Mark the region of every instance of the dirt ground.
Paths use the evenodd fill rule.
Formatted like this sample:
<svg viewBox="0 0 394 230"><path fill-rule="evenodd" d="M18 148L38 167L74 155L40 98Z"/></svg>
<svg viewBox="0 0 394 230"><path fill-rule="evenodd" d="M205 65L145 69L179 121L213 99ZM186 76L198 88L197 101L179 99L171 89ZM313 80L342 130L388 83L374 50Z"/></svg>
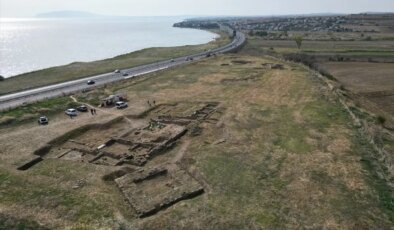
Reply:
<svg viewBox="0 0 394 230"><path fill-rule="evenodd" d="M110 112L115 109L105 109L93 119L87 115L71 120L59 115L47 126L23 125L0 130L0 214L17 218L12 220L13 225L41 225L49 228L66 229L271 229L319 228L332 229L390 229L393 225L392 192L376 175L373 168L372 147L358 132L348 114L323 83L297 64L280 63L284 68L271 69L271 64L279 62L268 58L234 54L229 54L149 75L143 79L131 80L122 84L108 86L105 90L111 93L126 92L129 99L129 108L115 114ZM192 199L181 201L149 217L139 218L136 212L126 201L114 182L102 180L103 176L113 172L116 167L57 159L46 159L25 172L16 170L16 166L31 155L33 151L56 137L87 123L104 123L119 116L126 116L130 121L112 127L104 133L111 135L127 127L140 127L159 115L184 116L199 108L198 104L217 101L218 105L210 118L201 121L197 127L189 127L186 135L177 141L174 147L149 161L144 167L151 167L165 163L176 164L190 175L204 188L205 193ZM161 111L151 110L146 100L154 100L159 104L180 106L164 106ZM82 137L87 140L94 137L85 133ZM147 116L135 116L145 111ZM88 94L77 98L89 98Z"/></svg>

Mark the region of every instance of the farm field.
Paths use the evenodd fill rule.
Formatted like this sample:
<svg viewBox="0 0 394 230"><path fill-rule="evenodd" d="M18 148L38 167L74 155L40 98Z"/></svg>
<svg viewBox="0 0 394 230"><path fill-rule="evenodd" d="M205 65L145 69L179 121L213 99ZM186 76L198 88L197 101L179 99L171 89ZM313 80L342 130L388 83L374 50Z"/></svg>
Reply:
<svg viewBox="0 0 394 230"><path fill-rule="evenodd" d="M394 129L394 63L376 63L354 62L327 62L318 65L327 70L347 89L359 96L362 97L359 101L369 110L378 115L384 116L387 120L387 126Z"/></svg>
<svg viewBox="0 0 394 230"><path fill-rule="evenodd" d="M351 51L357 50L376 51L376 50L389 52L390 51L394 52L394 41L324 41L304 40L302 46L302 50L305 51L311 50L318 51L338 51L338 52L342 51L344 52L348 50ZM270 47L281 48L297 49L296 43L292 40L276 40L254 39L249 40L252 44L256 42L256 46Z"/></svg>
<svg viewBox="0 0 394 230"><path fill-rule="evenodd" d="M376 63L354 62L327 62L320 65L326 68L331 72L336 78L348 88L353 91L357 93L368 93L384 91L389 91L394 94L394 63Z"/></svg>
<svg viewBox="0 0 394 230"><path fill-rule="evenodd" d="M301 49L297 48L295 41L291 40L267 40L259 38L250 38L248 41L248 45L240 52L247 54L258 55L265 54L280 57L285 57L289 55L306 55L314 59L315 62L326 62L335 60L339 60L349 62L373 62L394 63L394 41L308 41L303 41Z"/></svg>

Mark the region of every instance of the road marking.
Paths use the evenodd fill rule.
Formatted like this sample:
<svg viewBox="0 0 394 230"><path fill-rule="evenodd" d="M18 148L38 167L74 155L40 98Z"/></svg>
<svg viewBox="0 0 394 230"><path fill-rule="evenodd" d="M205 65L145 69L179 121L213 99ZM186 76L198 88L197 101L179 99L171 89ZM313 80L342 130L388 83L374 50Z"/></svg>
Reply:
<svg viewBox="0 0 394 230"><path fill-rule="evenodd" d="M166 66L164 67L163 67L156 69L151 70L139 73L134 74L131 76L124 77L124 79L127 79L142 75L143 75L154 72L162 70L167 69L170 67Z"/></svg>

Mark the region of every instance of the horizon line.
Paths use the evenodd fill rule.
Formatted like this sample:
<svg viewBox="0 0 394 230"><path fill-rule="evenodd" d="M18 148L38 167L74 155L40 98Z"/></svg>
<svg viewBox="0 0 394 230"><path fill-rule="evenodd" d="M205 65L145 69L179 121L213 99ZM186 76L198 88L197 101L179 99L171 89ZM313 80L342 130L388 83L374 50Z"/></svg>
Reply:
<svg viewBox="0 0 394 230"><path fill-rule="evenodd" d="M288 16L304 16L313 15L317 16L322 15L322 16L331 15L341 15L364 14L394 14L394 11L390 11L386 12L382 11L362 12L353 12L349 13L339 12L329 12L307 13L297 13L275 14L248 15L246 14L224 14L220 15L206 14L207 15L202 14L198 14L194 15L190 14L168 15L109 15L85 11L63 10L58 11L54 11L44 12L37 14L33 16L10 16L2 17L0 14L0 18L5 19L11 19L15 18L24 19L22 18L28 19L37 18L35 19L43 18L47 18L45 17L41 17L38 15L45 14L55 13L76 12L89 14L92 16L83 17L46 17L48 18L80 18L111 17L265 17Z"/></svg>

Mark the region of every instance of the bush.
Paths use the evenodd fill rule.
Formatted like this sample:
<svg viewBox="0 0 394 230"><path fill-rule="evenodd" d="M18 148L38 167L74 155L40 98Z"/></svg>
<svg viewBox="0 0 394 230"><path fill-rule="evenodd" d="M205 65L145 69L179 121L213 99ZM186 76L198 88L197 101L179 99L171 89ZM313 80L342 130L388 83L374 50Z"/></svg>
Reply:
<svg viewBox="0 0 394 230"><path fill-rule="evenodd" d="M336 81L337 81L328 71L322 68L321 68L317 65L317 61L315 57L306 54L294 53L295 54L290 54L284 55L284 58L289 61L298 62L303 64L314 70L318 71L320 74L331 80Z"/></svg>
<svg viewBox="0 0 394 230"><path fill-rule="evenodd" d="M297 62L302 63L307 66L314 69L316 68L316 58L313 56L312 56L305 54L294 53L292 54L288 54L284 55L284 58L289 61Z"/></svg>
<svg viewBox="0 0 394 230"><path fill-rule="evenodd" d="M337 79L333 77L334 76L330 74L327 70L320 68L318 68L317 71L322 75L331 80L336 81L337 81Z"/></svg>
<svg viewBox="0 0 394 230"><path fill-rule="evenodd" d="M254 33L256 34L254 35L262 37L268 36L268 33L265 31L259 31Z"/></svg>
<svg viewBox="0 0 394 230"><path fill-rule="evenodd" d="M379 125L380 124L382 125L386 122L386 118L380 115L377 117L377 121Z"/></svg>

